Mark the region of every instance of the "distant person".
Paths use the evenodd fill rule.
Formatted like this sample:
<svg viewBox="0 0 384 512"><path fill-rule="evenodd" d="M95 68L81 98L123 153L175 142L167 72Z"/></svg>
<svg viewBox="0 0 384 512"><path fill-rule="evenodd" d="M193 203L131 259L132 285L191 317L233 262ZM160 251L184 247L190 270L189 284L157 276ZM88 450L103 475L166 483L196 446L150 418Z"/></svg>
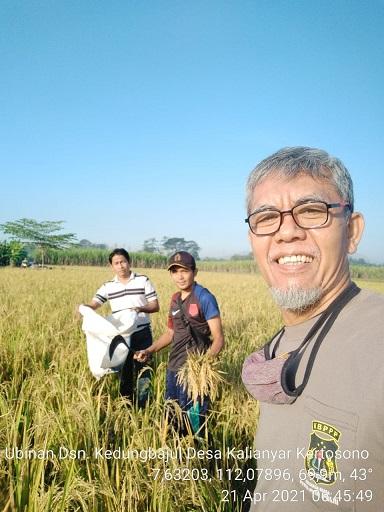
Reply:
<svg viewBox="0 0 384 512"><path fill-rule="evenodd" d="M219 309L216 299L208 290L195 282L197 271L195 259L192 255L184 251L179 251L169 258L168 269L178 291L172 295L169 312L167 329L165 333L149 347L135 355L138 360L143 362L147 361L152 354L171 344L171 347L166 376L166 387L165 398L177 401L184 413L183 425L179 425L179 432L183 435L187 434L189 427L194 433L199 432L204 424L209 405L209 397L200 397L197 404L193 403L186 390L177 381L177 373L186 361L189 352L199 351L208 353L215 357L224 347L224 339Z"/></svg>
<svg viewBox="0 0 384 512"><path fill-rule="evenodd" d="M116 275L113 279L104 283L97 291L91 302L85 305L95 310L109 301L113 314L130 308L138 313L138 321L136 330L130 337L130 352L120 374L120 394L134 401L136 395L139 408L144 407L148 397L150 382L150 369L145 370L140 374L145 364L133 359L133 352L145 349L151 345L153 341L149 315L159 311L159 304L156 291L148 277L131 271L131 260L127 251L122 248L116 248L109 254L109 264ZM137 380L137 391L135 388Z"/></svg>
<svg viewBox="0 0 384 512"><path fill-rule="evenodd" d="M333 511L378 512L384 508L384 371L384 296L360 289L351 281L348 256L356 251L364 226L363 216L354 210L353 188L350 175L341 161L322 150L304 147L293 147L280 150L257 165L249 177L247 187L249 237L258 266L282 314L284 326L264 347L248 357L243 366L243 381L249 392L261 402L255 443L258 478L251 509L256 512L329 512Z"/></svg>

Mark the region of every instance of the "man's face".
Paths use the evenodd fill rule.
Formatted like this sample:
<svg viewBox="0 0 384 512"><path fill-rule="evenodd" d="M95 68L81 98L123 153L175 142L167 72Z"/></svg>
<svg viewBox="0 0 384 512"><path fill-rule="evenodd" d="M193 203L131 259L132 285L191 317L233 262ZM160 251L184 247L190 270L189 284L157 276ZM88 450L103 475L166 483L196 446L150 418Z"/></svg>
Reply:
<svg viewBox="0 0 384 512"><path fill-rule="evenodd" d="M115 274L119 277L125 279L123 278L128 278L130 275L130 265L129 263L125 257L121 255L114 255L111 262L111 266Z"/></svg>
<svg viewBox="0 0 384 512"><path fill-rule="evenodd" d="M172 279L180 291L184 291L189 292L192 288L194 280L196 274L196 270L194 271L183 267L177 266L173 266L170 270L170 274Z"/></svg>
<svg viewBox="0 0 384 512"><path fill-rule="evenodd" d="M290 289L310 290L321 289L321 297L318 307L328 303L349 283L349 271L347 255L355 251L363 226L356 237L357 229L353 229L357 215L362 222L360 215L355 213L348 222L343 207L329 209L329 217L327 223L320 228L304 229L298 226L290 214L285 214L279 230L272 235L259 235L249 234L253 252L261 272L270 287L283 291ZM254 189L251 211L264 207L270 207L282 210L289 210L296 205L309 200L317 201L321 200L327 203L340 203L342 200L335 188L330 182L323 180L316 180L304 174L290 180L273 175L264 179Z"/></svg>

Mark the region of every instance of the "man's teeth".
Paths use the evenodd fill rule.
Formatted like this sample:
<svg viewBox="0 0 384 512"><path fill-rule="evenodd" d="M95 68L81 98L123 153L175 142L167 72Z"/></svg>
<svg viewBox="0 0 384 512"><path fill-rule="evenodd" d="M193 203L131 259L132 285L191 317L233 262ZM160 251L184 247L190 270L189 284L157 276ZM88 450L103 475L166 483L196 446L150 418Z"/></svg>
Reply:
<svg viewBox="0 0 384 512"><path fill-rule="evenodd" d="M306 263L310 263L313 261L313 257L304 255L291 255L289 256L284 256L279 258L278 261L279 264L295 264Z"/></svg>

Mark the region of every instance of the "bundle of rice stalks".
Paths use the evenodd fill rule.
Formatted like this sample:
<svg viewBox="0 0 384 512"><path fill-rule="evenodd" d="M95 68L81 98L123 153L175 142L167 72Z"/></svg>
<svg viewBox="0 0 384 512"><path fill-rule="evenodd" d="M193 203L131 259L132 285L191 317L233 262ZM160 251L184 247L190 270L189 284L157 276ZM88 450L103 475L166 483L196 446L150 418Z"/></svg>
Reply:
<svg viewBox="0 0 384 512"><path fill-rule="evenodd" d="M218 370L219 361L206 353L194 352L190 352L185 363L179 371L177 377L177 381L188 394L189 397L193 400L194 404L198 401L199 397L209 396L212 401L218 396L219 384L225 381L222 376L225 372Z"/></svg>

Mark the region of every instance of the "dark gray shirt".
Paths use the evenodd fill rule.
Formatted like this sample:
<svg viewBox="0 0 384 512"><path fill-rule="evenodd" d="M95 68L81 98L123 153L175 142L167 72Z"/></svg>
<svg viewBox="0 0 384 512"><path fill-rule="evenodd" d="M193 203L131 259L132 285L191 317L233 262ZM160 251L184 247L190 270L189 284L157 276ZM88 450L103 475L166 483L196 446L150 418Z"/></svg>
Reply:
<svg viewBox="0 0 384 512"><path fill-rule="evenodd" d="M302 395L292 405L284 405L261 403L260 417L255 440L255 449L263 450L263 456L258 461L259 480L256 488L258 501L252 504L251 512L329 512L333 510L345 512L379 512L384 506L384 297L362 289L341 312L323 342L317 355L309 381ZM278 352L288 352L298 347L315 320L311 319L303 324L287 327ZM296 384L301 382L307 358L303 357L299 367Z"/></svg>

